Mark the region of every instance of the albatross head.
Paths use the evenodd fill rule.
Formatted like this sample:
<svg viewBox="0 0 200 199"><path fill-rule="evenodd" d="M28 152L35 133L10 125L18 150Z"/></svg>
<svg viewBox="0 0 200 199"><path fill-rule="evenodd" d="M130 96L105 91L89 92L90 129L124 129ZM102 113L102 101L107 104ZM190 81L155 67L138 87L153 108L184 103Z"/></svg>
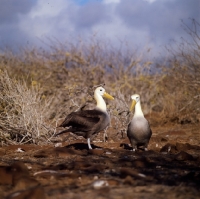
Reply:
<svg viewBox="0 0 200 199"><path fill-rule="evenodd" d="M99 95L108 99L112 99L112 100L115 98L113 97L107 93L106 93L104 88L102 87L97 87L95 90L95 95Z"/></svg>
<svg viewBox="0 0 200 199"><path fill-rule="evenodd" d="M95 89L94 96L94 97L97 102L97 108L101 109L102 111L106 111L106 106L105 102L102 97L106 97L105 98L113 100L115 98L113 97L106 92L105 93L105 89L102 87L98 87Z"/></svg>
<svg viewBox="0 0 200 199"><path fill-rule="evenodd" d="M137 94L135 94L131 96L132 102L130 109L130 111L133 111L134 108L137 103L140 102L140 96Z"/></svg>
<svg viewBox="0 0 200 199"><path fill-rule="evenodd" d="M134 117L132 118L137 117L144 117L144 115L141 108L140 99L140 95L136 94L135 94L131 96L132 102L130 109L131 113L133 110L135 106L135 108Z"/></svg>

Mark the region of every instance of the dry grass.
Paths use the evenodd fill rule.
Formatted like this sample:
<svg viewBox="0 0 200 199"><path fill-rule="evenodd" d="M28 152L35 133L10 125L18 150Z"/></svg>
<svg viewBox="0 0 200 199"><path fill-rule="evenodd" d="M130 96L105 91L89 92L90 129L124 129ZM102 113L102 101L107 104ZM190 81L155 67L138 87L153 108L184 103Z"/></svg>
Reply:
<svg viewBox="0 0 200 199"><path fill-rule="evenodd" d="M115 101L108 101L108 106L112 119L112 127L116 129L117 133L124 132L129 121L128 111L130 102L130 96L135 93L141 94L141 97L143 110L145 114L156 112L159 113L159 117L163 118L162 122L166 122L171 121L181 123L189 122L194 123L199 122L200 118L199 100L200 94L200 53L199 48L200 42L198 29L200 25L195 21L193 21L194 28L185 27L194 39L194 43L190 44L183 40L178 51L168 48L171 56L165 60L162 64L153 62L145 59L145 54L149 53L147 51L142 55L138 54L135 50L127 48L126 52L109 46L108 44L98 41L98 39L87 42L79 41L75 44L69 43L63 44L51 42L50 48L50 52L39 49L24 49L17 55L8 50L0 58L0 67L1 71L0 76L0 139L2 144L19 143L45 143L49 141L54 133L57 125L69 113L76 110L85 105L90 109L95 103L93 96L94 86L104 84L107 91L115 97ZM155 73L155 66L159 67L159 73Z"/></svg>

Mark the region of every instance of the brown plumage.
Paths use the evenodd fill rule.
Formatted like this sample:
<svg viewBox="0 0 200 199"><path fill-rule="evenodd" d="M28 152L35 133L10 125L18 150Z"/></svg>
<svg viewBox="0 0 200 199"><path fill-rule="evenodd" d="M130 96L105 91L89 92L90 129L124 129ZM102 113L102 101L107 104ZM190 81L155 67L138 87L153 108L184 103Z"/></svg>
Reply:
<svg viewBox="0 0 200 199"><path fill-rule="evenodd" d="M135 112L133 117L131 121L128 126L127 133L127 135L133 148L133 151L138 150L136 149L140 146L143 146L145 150L147 150L148 144L152 134L152 132L148 122L144 116L144 115L141 108L140 100L140 96L137 94L131 96L132 102L132 104L130 110L132 111L134 108L135 106Z"/></svg>
<svg viewBox="0 0 200 199"><path fill-rule="evenodd" d="M82 136L87 139L89 149L93 149L92 148L90 144L90 139L92 135L98 133L106 128L110 123L110 117L108 113L107 114L106 106L105 102L102 97L105 97L109 99L114 99L113 97L106 93L104 88L103 87L99 87L95 89L94 96L97 102L97 105L95 109L91 110L78 110L80 111L70 113L61 124L60 127L64 127L64 128L68 127L68 129L62 131L56 134L56 136L64 133L71 132L77 135Z"/></svg>

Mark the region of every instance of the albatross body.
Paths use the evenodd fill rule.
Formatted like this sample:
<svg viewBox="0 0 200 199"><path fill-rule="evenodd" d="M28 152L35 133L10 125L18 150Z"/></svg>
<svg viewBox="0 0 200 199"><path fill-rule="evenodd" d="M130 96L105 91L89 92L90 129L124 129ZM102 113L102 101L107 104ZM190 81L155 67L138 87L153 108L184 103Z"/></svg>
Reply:
<svg viewBox="0 0 200 199"><path fill-rule="evenodd" d="M99 87L97 88L96 88L94 93L94 97L97 103L96 108L92 110L78 110L80 111L70 113L65 119L60 126L61 127L69 127L69 128L60 132L56 134L56 136L67 132L71 132L77 135L83 136L83 137L87 139L89 149L92 149L90 142L90 139L92 135L96 134L105 129L109 126L110 122L110 117L108 113L107 112L106 104L103 98L104 97L110 99L114 99L112 96L105 92L105 90L103 87Z"/></svg>
<svg viewBox="0 0 200 199"><path fill-rule="evenodd" d="M128 126L127 133L127 135L133 148L133 151L136 151L139 146L143 146L145 150L146 151L147 151L147 147L152 134L152 132L151 130L148 122L144 116L144 115L141 108L140 100L140 96L137 94L131 96L132 102L130 110L131 112L135 107L135 112L133 117L131 121Z"/></svg>

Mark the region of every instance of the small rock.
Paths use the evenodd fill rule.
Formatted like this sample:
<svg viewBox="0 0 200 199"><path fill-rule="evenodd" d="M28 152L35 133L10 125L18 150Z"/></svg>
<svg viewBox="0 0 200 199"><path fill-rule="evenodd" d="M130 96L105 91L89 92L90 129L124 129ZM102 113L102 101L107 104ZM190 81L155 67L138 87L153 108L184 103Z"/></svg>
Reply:
<svg viewBox="0 0 200 199"><path fill-rule="evenodd" d="M163 153L168 153L173 154L177 152L176 146L172 144L169 144L169 143L165 145L161 148L160 152Z"/></svg>
<svg viewBox="0 0 200 199"><path fill-rule="evenodd" d="M135 183L135 182L132 177L128 175L124 180L123 183L129 185L134 185Z"/></svg>
<svg viewBox="0 0 200 199"><path fill-rule="evenodd" d="M58 147L62 147L62 143L57 143L53 146Z"/></svg>
<svg viewBox="0 0 200 199"><path fill-rule="evenodd" d="M97 180L93 182L92 185L95 189L98 189L104 187L109 186L108 182L105 180Z"/></svg>
<svg viewBox="0 0 200 199"><path fill-rule="evenodd" d="M26 151L21 148L19 148L15 151L18 152L22 153Z"/></svg>
<svg viewBox="0 0 200 199"><path fill-rule="evenodd" d="M188 143L182 144L184 143L176 143L176 147L178 151L183 151L190 150L192 148L190 144Z"/></svg>
<svg viewBox="0 0 200 199"><path fill-rule="evenodd" d="M195 158L191 155L183 151L182 151L176 155L175 158L176 160L183 161L188 161L186 160L193 161L194 159Z"/></svg>

